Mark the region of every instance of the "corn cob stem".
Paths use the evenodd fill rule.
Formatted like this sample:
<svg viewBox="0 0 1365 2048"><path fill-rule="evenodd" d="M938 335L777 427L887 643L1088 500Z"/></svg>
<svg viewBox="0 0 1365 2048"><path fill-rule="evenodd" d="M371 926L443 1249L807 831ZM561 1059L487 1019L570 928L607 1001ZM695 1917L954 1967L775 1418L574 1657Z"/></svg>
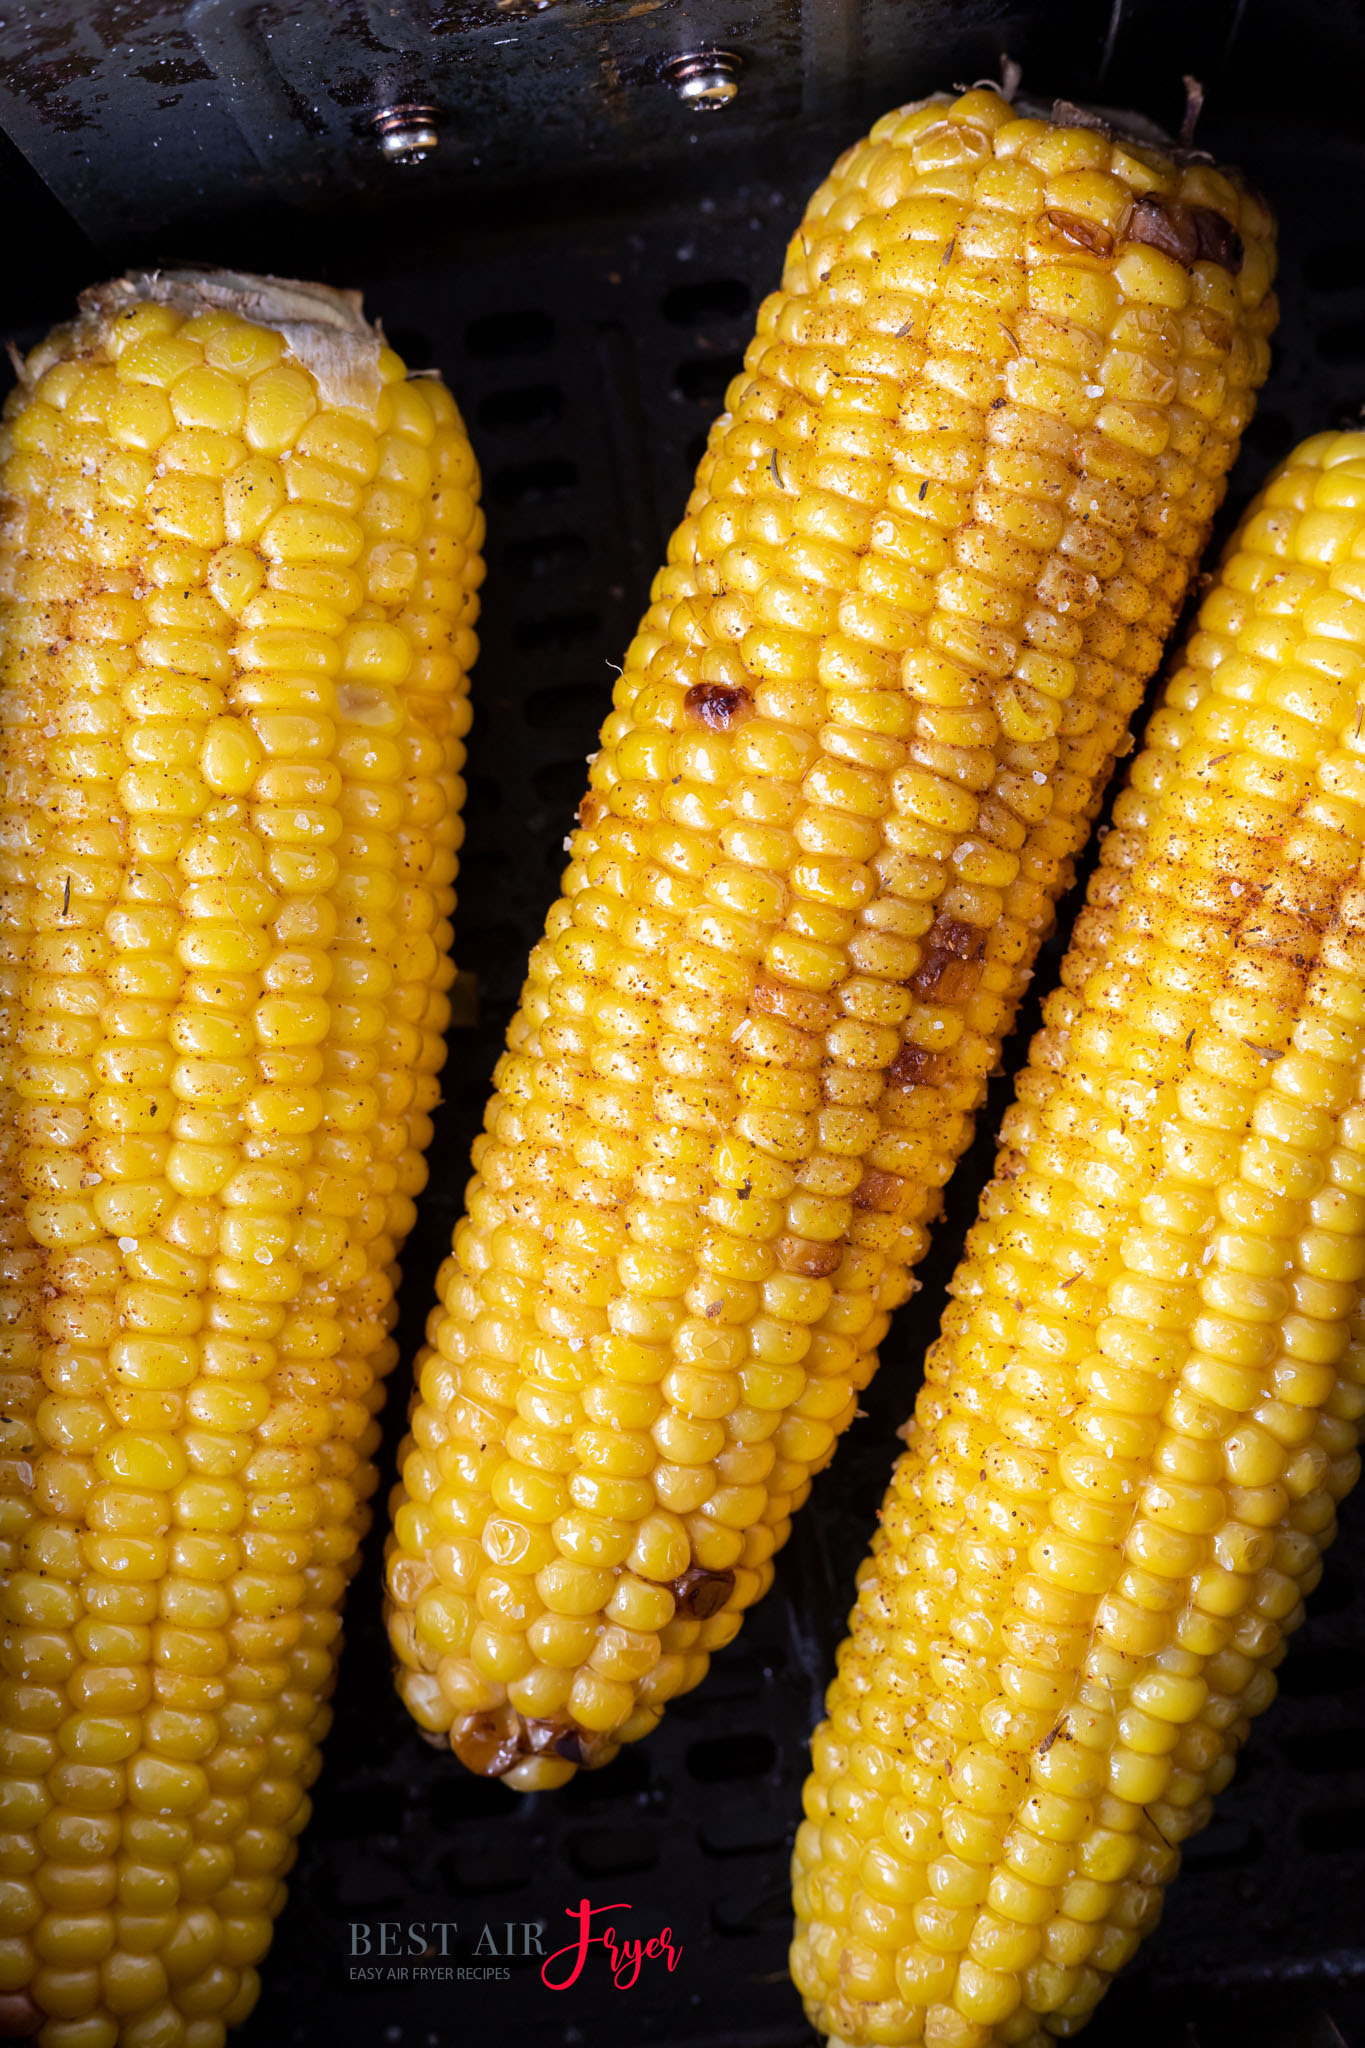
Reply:
<svg viewBox="0 0 1365 2048"><path fill-rule="evenodd" d="M0 1210L7 1235L0 1522L7 1631L0 1686L0 2031L59 2048L214 2048L250 2008L328 1723L342 1597L368 1519L398 1251L421 1183L444 1026L468 670L480 570L474 463L448 393L416 382L342 294L233 275L170 273L105 286L27 362L4 427L0 860L8 906L0 963Z"/></svg>
<svg viewBox="0 0 1365 2048"><path fill-rule="evenodd" d="M1134 768L1013 1107L888 1496L820 1730L796 1850L794 1975L814 2023L842 2043L973 2048L1070 2036L1157 1917L1183 1840L1206 1823L1318 1575L1339 1502L1358 1476L1357 1425L1365 1404L1365 938L1365 742L1365 434L1319 435L1291 456L1247 514Z"/></svg>
<svg viewBox="0 0 1365 2048"><path fill-rule="evenodd" d="M994 93L977 91L889 115L816 194L705 457L604 728L561 897L533 957L424 1355L389 1547L390 1623L403 1695L420 1724L472 1766L522 1788L554 1784L649 1730L669 1697L694 1685L772 1578L772 1557L875 1367L875 1348L910 1279L1056 902L1204 540L1267 360L1272 250L1266 212L1229 177L1074 125L1019 117Z"/></svg>

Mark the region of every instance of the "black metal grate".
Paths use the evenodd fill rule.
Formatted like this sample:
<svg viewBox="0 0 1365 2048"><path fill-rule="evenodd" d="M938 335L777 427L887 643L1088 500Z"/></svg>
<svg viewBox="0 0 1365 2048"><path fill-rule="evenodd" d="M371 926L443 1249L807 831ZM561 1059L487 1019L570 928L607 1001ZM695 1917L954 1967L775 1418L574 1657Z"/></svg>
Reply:
<svg viewBox="0 0 1365 2048"><path fill-rule="evenodd" d="M786 1867L811 1728L905 1411L989 1157L1008 1082L997 1083L913 1303L896 1321L866 1407L798 1523L771 1596L651 1740L555 1795L520 1799L426 1749L393 1698L379 1613L379 1532L352 1597L336 1724L257 2013L240 2036L243 2048L355 2044L429 2048L471 2038L550 2048L811 2048L784 1966L789 1920ZM746 183L729 153L713 198L657 201L573 221L556 216L481 234L458 220L414 253L410 236L386 262L371 227L348 259L337 227L325 261L338 282L359 283L409 362L440 365L471 422L492 526L457 931L461 968L478 982L478 1022L454 1033L429 1187L406 1263L404 1356L414 1349L462 1197L465 1163L528 951L555 890L567 832L613 679L712 417L807 194L847 133L827 127L788 139ZM1283 1697L1261 1727L1212 1827L1191 1845L1164 1923L1085 2037L1097 2048L1340 2048L1365 2037L1365 1496L1354 1504L1284 1675ZM1252 113L1213 101L1210 145L1243 160L1281 212L1284 262L1276 367L1234 482L1227 518L1294 439L1357 410L1365 393L1365 145L1266 120L1264 87ZM502 1949L508 1923L547 1922L547 1949L571 1938L565 1911L583 1898L632 1903L620 1931L646 1936L669 1924L684 1953L674 1973L647 1962L634 1989L614 1991L597 1959L571 1991L550 1993L525 1957L504 1962L506 1981L352 1981L351 1924L458 1922L455 1966L495 1962L472 1952L486 1924ZM1322 7L1239 1L1191 9L1208 48L1240 31L1289 75ZM1182 68L1168 9L1146 4L1132 93ZM219 236L211 253L226 261L310 270L308 249ZM1358 85L1317 72L1326 124L1346 135ZM407 1390L396 1384L388 1420L390 1462ZM1039 986L1054 976L1060 938L1040 965ZM1121 34L1107 89L1125 70Z"/></svg>

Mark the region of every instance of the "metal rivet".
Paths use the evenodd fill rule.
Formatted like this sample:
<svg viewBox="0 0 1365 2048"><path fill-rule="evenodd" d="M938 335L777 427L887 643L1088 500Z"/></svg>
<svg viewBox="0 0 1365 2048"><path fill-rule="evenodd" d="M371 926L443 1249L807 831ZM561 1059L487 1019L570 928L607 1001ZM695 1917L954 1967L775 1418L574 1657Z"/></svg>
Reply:
<svg viewBox="0 0 1365 2048"><path fill-rule="evenodd" d="M419 163L431 155L439 145L438 110L430 105L403 103L386 107L372 118L382 153L392 162L404 164Z"/></svg>
<svg viewBox="0 0 1365 2048"><path fill-rule="evenodd" d="M707 49L688 53L675 59L668 65L666 75L678 97L697 110L715 110L727 105L737 96L743 61L739 55L728 50Z"/></svg>

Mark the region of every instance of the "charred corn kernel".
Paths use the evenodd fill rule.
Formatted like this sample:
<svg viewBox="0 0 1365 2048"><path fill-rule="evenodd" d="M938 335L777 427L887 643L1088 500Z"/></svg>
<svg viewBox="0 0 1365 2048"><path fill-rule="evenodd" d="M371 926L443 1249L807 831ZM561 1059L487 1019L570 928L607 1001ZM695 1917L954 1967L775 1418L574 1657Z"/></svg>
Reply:
<svg viewBox="0 0 1365 2048"><path fill-rule="evenodd" d="M1365 695L1365 611L1351 594L1365 541L1365 433L1321 434L1295 451L1246 514L1135 764L1018 1090L884 1508L814 1751L796 1856L793 1972L815 2025L850 2045L949 2037L969 2021L977 2040L1044 2045L1080 2025L1156 1916L1182 1842L1205 1824L1317 1578L1338 1505L1355 1480L1365 1367L1365 1178L1365 784L1357 776ZM921 1917L956 1890L888 1817L872 1825L854 1879L842 1883L827 1820L848 1811L873 1759L944 1840L986 1804L1004 1831L970 1866L985 1890L953 1925ZM889 2035L863 1981L869 1939L917 2012ZM868 1928L892 1866L917 1934ZM917 1942L936 1948L944 1968L926 1969Z"/></svg>
<svg viewBox="0 0 1365 2048"><path fill-rule="evenodd" d="M513 1525L575 1567L594 1641L564 1705L538 1718L495 1676L444 1690L440 1725L466 1763L526 1788L559 1781L566 1763L602 1761L649 1724L637 1711L693 1684L771 1578L772 1557L846 1423L916 1261L1141 691L1181 602L1267 361L1271 228L1262 206L1228 178L1211 204L1206 167L1138 158L1100 130L1017 120L999 96L978 92L893 114L844 158L812 203L717 426L604 725L560 898L533 956L423 1360L390 1555L449 1584L443 1540ZM1040 1532L1045 1579L1061 1598L1109 1587L1114 1502L1098 1502L1091 1520ZM425 1630L401 1571L389 1596L400 1683L430 1732L434 1681L448 1666L443 1620ZM1181 1570L1207 1503L1196 1492L1151 1515L1156 1572ZM1280 1124L1260 1135L1267 1181L1287 1186L1305 1134ZM1141 1361L1121 1357L1127 1413L1154 1413L1163 1399ZM1021 1712L1044 1713L1043 1684L1020 1676ZM1297 1399L1312 1361L1297 1352L1281 1398ZM1003 1994L983 1977L967 2003L979 2015ZM660 1637L657 1665L617 1632ZM649 1609L634 1582L664 1588L674 1607ZM587 1634L545 1629L556 1659Z"/></svg>
<svg viewBox="0 0 1365 2048"><path fill-rule="evenodd" d="M28 360L0 431L0 753L3 757L0 1126L8 1450L0 1478L6 1677L0 1692L0 1796L26 1856L0 1874L0 2033L60 2048L214 2048L251 2007L327 1722L342 1599L367 1524L399 1251L420 1189L445 1027L468 667L481 571L473 457L447 393L405 374L344 298L252 279L167 275L104 288ZM541 1605L516 1579L500 1604L476 1604L427 1576L417 1591L423 1630L451 1656L481 1655L506 1683ZM614 1618L628 1653L659 1607L658 1589L632 1579ZM413 447L464 493L456 523L408 458ZM389 498L360 515L358 491L384 468Z"/></svg>

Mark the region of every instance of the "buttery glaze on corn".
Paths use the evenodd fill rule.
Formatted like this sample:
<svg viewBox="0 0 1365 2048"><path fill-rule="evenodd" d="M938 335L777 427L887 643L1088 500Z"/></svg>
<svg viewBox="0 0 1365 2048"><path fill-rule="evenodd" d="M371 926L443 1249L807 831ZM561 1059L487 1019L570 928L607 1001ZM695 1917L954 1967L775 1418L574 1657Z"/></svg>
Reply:
<svg viewBox="0 0 1365 2048"><path fill-rule="evenodd" d="M251 2006L329 1721L342 1596L367 1525L399 1248L413 1218L442 1055L467 685L481 568L475 466L449 394L417 380L337 296L214 274L155 304L134 286L106 287L29 359L0 433L4 528L0 543L0 1263L0 1602L0 2034L55 2048L215 2048ZM317 374L268 322L280 292L282 317Z"/></svg>
<svg viewBox="0 0 1365 2048"><path fill-rule="evenodd" d="M1365 434L1310 439L1278 471L1244 520L1132 774L1025 1072L885 1505L821 1728L796 1849L793 1972L814 2024L844 2044L1045 2045L1075 2032L1157 1917L1183 1841L1205 1824L1315 1584L1340 1501L1357 1478L1365 1355Z"/></svg>
<svg viewBox="0 0 1365 2048"><path fill-rule="evenodd" d="M772 1557L875 1367L875 1349L916 1261L1133 711L1185 593L1267 361L1272 254L1266 210L1229 175L1046 119L1021 119L991 91L893 113L843 159L813 201L717 426L603 731L560 900L535 951L424 1355L389 1556L390 1624L404 1700L469 1765L520 1787L549 1786L647 1732L669 1697L694 1685L771 1579Z"/></svg>

